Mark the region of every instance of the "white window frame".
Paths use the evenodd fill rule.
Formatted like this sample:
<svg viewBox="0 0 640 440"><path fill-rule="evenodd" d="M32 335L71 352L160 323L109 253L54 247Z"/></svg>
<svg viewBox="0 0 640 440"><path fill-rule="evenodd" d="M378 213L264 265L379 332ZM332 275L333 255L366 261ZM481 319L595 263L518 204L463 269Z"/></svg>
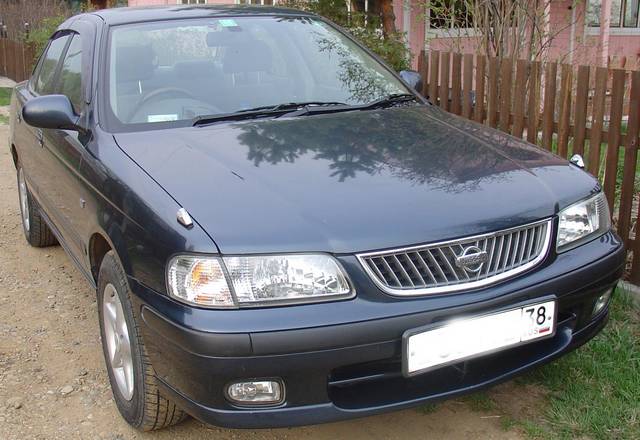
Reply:
<svg viewBox="0 0 640 440"><path fill-rule="evenodd" d="M624 27L626 1L623 0L621 4L621 17L620 26L609 26L609 35L614 36L640 36L640 17L635 27ZM591 4L595 0L587 0L585 7L587 8L585 11L585 34L588 36L599 36L601 31L601 26L591 26L587 20L586 13Z"/></svg>

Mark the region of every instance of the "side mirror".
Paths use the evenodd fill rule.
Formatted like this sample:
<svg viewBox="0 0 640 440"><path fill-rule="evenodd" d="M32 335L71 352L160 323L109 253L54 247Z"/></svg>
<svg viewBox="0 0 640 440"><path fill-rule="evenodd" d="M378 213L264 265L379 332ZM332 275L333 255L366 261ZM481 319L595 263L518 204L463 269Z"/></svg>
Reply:
<svg viewBox="0 0 640 440"><path fill-rule="evenodd" d="M423 80L421 76L418 72L410 70L404 70L399 73L401 78L410 86L415 90L421 94L423 84Z"/></svg>
<svg viewBox="0 0 640 440"><path fill-rule="evenodd" d="M27 102L22 110L23 120L28 124L34 127L46 129L59 129L72 130L82 132L85 130L78 125L79 116L75 112L69 99L63 95L47 95L34 98Z"/></svg>

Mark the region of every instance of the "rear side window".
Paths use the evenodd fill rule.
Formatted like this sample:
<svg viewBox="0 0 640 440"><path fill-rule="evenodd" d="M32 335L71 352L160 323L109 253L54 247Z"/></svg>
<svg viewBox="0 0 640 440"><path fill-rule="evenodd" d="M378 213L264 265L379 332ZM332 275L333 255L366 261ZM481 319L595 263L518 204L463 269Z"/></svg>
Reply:
<svg viewBox="0 0 640 440"><path fill-rule="evenodd" d="M45 95L53 93L55 75L57 68L59 62L65 47L70 37L68 34L52 40L42 58L40 67L34 85L34 90L41 95Z"/></svg>
<svg viewBox="0 0 640 440"><path fill-rule="evenodd" d="M60 71L58 92L68 97L72 104L76 113L80 113L82 109L82 103L83 99L82 94L81 74L82 66L82 41L80 35L75 34L68 48Z"/></svg>

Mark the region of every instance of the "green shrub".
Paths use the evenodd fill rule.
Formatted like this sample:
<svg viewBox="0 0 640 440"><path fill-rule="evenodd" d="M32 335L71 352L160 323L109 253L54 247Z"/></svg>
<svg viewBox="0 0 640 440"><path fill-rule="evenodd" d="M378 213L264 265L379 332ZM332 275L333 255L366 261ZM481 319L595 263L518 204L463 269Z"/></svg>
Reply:
<svg viewBox="0 0 640 440"><path fill-rule="evenodd" d="M380 24L380 17L374 14L368 14L353 12L349 15L344 0L286 0L279 5L311 12L323 16L344 28L359 41L379 56L396 71L409 69L411 65L411 53L405 43L407 36L403 33L397 32L386 37L383 36Z"/></svg>
<svg viewBox="0 0 640 440"><path fill-rule="evenodd" d="M33 46L35 50L34 54L33 65L36 63L47 44L49 39L58 27L61 24L65 21L67 17L63 15L54 16L43 19L37 26L30 30L29 34L25 36L25 42Z"/></svg>

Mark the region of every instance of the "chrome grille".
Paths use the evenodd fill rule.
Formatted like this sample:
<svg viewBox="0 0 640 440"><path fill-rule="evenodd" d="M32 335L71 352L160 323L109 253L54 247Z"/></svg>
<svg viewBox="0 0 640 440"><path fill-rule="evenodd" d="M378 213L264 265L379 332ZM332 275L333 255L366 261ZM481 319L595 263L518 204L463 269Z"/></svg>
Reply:
<svg viewBox="0 0 640 440"><path fill-rule="evenodd" d="M509 278L525 271L537 265L545 258L550 242L551 220L542 221L506 230L444 242L377 252L364 253L357 256L364 268L378 286L388 293L399 295L415 295L452 292L477 288Z"/></svg>

